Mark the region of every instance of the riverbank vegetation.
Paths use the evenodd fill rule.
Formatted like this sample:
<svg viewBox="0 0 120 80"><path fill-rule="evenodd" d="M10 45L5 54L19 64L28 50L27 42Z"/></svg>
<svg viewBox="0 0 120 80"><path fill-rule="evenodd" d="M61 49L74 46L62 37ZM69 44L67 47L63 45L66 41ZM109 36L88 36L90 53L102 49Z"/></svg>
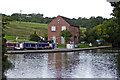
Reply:
<svg viewBox="0 0 120 80"><path fill-rule="evenodd" d="M102 40L107 43L111 43L113 47L120 47L120 35L119 37L120 33L120 14L119 16L120 12L120 8L119 5L120 7L120 2L113 2L112 1L111 6L113 6L113 13L112 14L114 17L108 20L103 21L102 23L98 25L93 27L94 28L87 28L86 33L85 31L85 35L86 35L84 39L86 40L84 41L91 42L94 44L96 43L94 43L96 39Z"/></svg>
<svg viewBox="0 0 120 80"><path fill-rule="evenodd" d="M75 44L75 48L88 48L89 46L89 44L88 43L84 44L78 43L80 44ZM66 45L64 44L58 44L58 48L66 48ZM96 46L91 46L94 47Z"/></svg>
<svg viewBox="0 0 120 80"><path fill-rule="evenodd" d="M5 55L6 53L6 39L4 38L5 34L5 31L4 30L9 23L10 19L7 17L2 17L2 80L7 80L6 76L5 76L4 72L12 66L12 63L6 58L9 56Z"/></svg>

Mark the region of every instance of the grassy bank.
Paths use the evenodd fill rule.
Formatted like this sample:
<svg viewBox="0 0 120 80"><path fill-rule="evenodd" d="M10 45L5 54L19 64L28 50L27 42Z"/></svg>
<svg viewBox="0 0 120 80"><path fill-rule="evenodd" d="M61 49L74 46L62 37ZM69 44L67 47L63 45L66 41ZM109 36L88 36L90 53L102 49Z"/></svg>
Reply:
<svg viewBox="0 0 120 80"><path fill-rule="evenodd" d="M12 36L7 36L7 34L4 38L8 40L16 40L16 37L18 37L18 39L21 39L26 40L30 38L28 37L24 37Z"/></svg>
<svg viewBox="0 0 120 80"><path fill-rule="evenodd" d="M89 47L89 44L76 44L74 45L77 46L79 45L79 48L85 48ZM58 44L58 48L66 48L66 44Z"/></svg>

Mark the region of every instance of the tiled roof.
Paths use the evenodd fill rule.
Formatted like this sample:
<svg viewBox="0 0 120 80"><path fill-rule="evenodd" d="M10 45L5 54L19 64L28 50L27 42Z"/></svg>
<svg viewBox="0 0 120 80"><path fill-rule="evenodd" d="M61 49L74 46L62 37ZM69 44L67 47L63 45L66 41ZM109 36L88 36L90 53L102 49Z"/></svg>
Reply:
<svg viewBox="0 0 120 80"><path fill-rule="evenodd" d="M75 24L71 19L61 16L59 17L61 17L69 24L71 25L69 26L74 26L78 27L79 26Z"/></svg>

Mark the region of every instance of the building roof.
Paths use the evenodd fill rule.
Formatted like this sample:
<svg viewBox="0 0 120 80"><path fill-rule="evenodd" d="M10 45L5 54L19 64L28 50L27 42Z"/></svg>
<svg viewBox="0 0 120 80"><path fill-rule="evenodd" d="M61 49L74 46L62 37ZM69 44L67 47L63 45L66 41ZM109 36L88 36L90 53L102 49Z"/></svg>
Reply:
<svg viewBox="0 0 120 80"><path fill-rule="evenodd" d="M80 27L76 24L70 19L66 17L62 16L59 17L61 17L69 24L71 25L69 26L73 26Z"/></svg>

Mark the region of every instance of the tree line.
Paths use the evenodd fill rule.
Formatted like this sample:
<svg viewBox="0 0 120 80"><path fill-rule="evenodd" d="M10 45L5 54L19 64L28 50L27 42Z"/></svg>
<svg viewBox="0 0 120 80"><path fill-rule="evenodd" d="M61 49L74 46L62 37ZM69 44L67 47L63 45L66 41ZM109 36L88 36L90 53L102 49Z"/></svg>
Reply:
<svg viewBox="0 0 120 80"><path fill-rule="evenodd" d="M55 17L52 18L48 17L43 17L43 14L37 13L39 14L34 13L30 14L22 14L18 13L14 13L11 15L2 14L2 16L6 16L10 17L13 21L20 21L21 18L21 21L26 22L31 22L40 23L49 24Z"/></svg>
<svg viewBox="0 0 120 80"><path fill-rule="evenodd" d="M20 21L21 18L21 21L26 22L30 22L41 23L48 24L56 17L49 18L51 17L42 17L45 15L38 13L37 15L36 13L28 14L13 13L13 14L8 16L13 20L14 21ZM107 19L100 16L96 17L92 16L92 17L88 19L86 18L79 17L78 19L72 18L74 19L71 19L75 24L81 27L93 27L100 24L104 21L107 20ZM3 14L3 16L7 16L8 15Z"/></svg>

